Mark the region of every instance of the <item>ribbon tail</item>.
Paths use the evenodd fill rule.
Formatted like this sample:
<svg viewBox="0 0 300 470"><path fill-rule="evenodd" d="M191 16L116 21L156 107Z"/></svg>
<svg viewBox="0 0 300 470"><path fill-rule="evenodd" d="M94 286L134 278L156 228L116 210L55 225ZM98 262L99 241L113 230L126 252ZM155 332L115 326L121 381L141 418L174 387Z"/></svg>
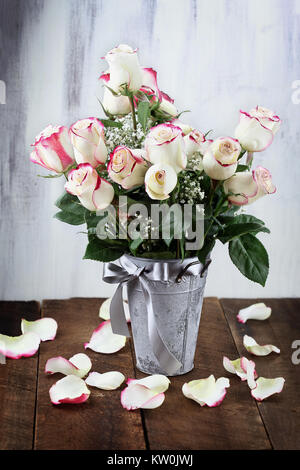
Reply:
<svg viewBox="0 0 300 470"><path fill-rule="evenodd" d="M130 338L130 335L125 315L123 304L123 300L122 293L123 283L121 282L118 286L113 297L111 301L110 310L110 317L112 330L114 334L122 335Z"/></svg>
<svg viewBox="0 0 300 470"><path fill-rule="evenodd" d="M153 352L157 359L160 365L167 375L172 375L179 370L182 365L181 363L169 350L161 337L157 328L151 297L146 285L140 276L140 280L146 304L148 316L148 331L149 337Z"/></svg>

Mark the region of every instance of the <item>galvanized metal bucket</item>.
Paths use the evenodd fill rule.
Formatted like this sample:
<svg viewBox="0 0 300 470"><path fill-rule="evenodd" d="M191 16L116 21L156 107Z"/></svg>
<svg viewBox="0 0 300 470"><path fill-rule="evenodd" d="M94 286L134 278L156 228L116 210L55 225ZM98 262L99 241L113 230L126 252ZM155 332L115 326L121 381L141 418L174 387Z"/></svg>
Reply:
<svg viewBox="0 0 300 470"><path fill-rule="evenodd" d="M191 263L197 262L198 258L188 258L181 264L178 274L183 273L181 279L171 279L167 281L159 281L147 280L147 287L151 295L155 318L160 335L171 353L181 362L182 366L172 375L182 375L192 370L194 366L194 359L206 280L207 270L203 268L203 275L184 275L184 269ZM147 374L167 374L162 369L154 354L149 340L147 310L144 296L138 279L134 279L127 283L127 291L136 359L138 369ZM160 262L167 263L179 263L179 260L157 260L142 258L130 257L138 267L143 267L147 269L147 265Z"/></svg>

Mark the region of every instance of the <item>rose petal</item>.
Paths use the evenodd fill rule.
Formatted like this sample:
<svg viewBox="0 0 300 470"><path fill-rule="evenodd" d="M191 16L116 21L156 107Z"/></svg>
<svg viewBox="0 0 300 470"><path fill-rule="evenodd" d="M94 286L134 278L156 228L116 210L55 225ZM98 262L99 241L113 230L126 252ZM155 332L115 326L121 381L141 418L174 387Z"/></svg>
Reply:
<svg viewBox="0 0 300 470"><path fill-rule="evenodd" d="M99 317L105 320L109 320L110 318L110 306L112 298L107 298L101 305L99 311ZM125 314L126 321L129 322L130 320L130 316L128 302L124 300L123 303L124 310Z"/></svg>
<svg viewBox="0 0 300 470"><path fill-rule="evenodd" d="M223 363L224 369L231 373L232 374L236 374L242 381L250 379L251 381L252 374L252 372L256 379L257 378L257 374L255 370L255 364L253 361L249 361L246 357L239 357L239 358L232 361L225 356L223 358ZM248 370L249 365L250 366L250 370L248 372ZM253 366L254 364L254 368L253 370Z"/></svg>
<svg viewBox="0 0 300 470"><path fill-rule="evenodd" d="M265 377L261 377L256 380L256 386L257 387L252 390L251 389L251 394L257 401L261 401L270 396L276 393L280 393L282 391L285 381L285 379L281 377L272 379L264 378Z"/></svg>
<svg viewBox="0 0 300 470"><path fill-rule="evenodd" d="M58 326L56 321L52 318L44 318L34 321L27 321L26 319L22 319L21 324L21 329L22 333L31 332L35 333L39 336L42 341L54 340L56 336Z"/></svg>
<svg viewBox="0 0 300 470"><path fill-rule="evenodd" d="M139 408L148 409L153 409L159 407L163 402L165 398L165 393L157 393L143 385L137 384L129 384L121 393L121 403L123 407L128 410L135 410Z"/></svg>
<svg viewBox="0 0 300 470"><path fill-rule="evenodd" d="M162 393L166 391L169 387L170 381L166 376L159 374L155 374L150 376L149 376L142 379L130 379L130 377L127 381L127 384L131 386L132 385L136 384L144 386L158 394L158 393Z"/></svg>
<svg viewBox="0 0 300 470"><path fill-rule="evenodd" d="M89 342L84 344L84 348L89 348L96 352L108 354L113 353L118 351L124 347L126 342L126 336L114 334L112 331L110 319L101 323L94 331Z"/></svg>
<svg viewBox="0 0 300 470"><path fill-rule="evenodd" d="M245 335L243 339L243 344L247 351L254 355L259 356L264 356L268 355L272 352L280 353L280 349L273 345L259 345L252 337Z"/></svg>
<svg viewBox="0 0 300 470"><path fill-rule="evenodd" d="M265 320L271 316L271 308L266 306L264 303L255 303L257 304L253 304L246 308L240 310L237 316L238 321L242 323L246 323L246 321L250 319L261 320Z"/></svg>
<svg viewBox="0 0 300 470"><path fill-rule="evenodd" d="M194 380L183 385L182 390L183 394L188 398L192 399L198 403L202 406L206 405L210 407L214 407L220 405L227 393L226 388L230 387L229 379L222 377L216 380L214 376L210 375L208 378L204 379Z"/></svg>
<svg viewBox="0 0 300 470"><path fill-rule="evenodd" d="M81 378L85 376L90 370L92 365L90 358L85 354L79 353L71 357L69 360L68 360L60 356L49 359L46 364L45 369L45 373L49 374L60 373L67 375L73 375L77 376Z"/></svg>
<svg viewBox="0 0 300 470"><path fill-rule="evenodd" d="M245 357L241 357L241 367L245 372L246 376L245 378L247 381L248 385L250 389L255 389L256 385L255 379L257 378L257 374L255 369L255 365L254 361L249 360Z"/></svg>
<svg viewBox="0 0 300 470"><path fill-rule="evenodd" d="M36 334L32 332L28 332L18 336L14 337L0 334L0 353L6 357L14 359L18 359L22 357L31 357L36 353L39 348L40 342L40 337Z"/></svg>
<svg viewBox="0 0 300 470"><path fill-rule="evenodd" d="M51 387L49 391L50 399L53 404L58 405L64 403L68 403L77 404L85 402L89 398L90 392L85 383L82 379L73 375L68 375L57 382Z"/></svg>
<svg viewBox="0 0 300 470"><path fill-rule="evenodd" d="M121 373L117 371L111 371L105 373L91 372L85 381L87 385L93 386L105 390L114 390L120 387L120 385L125 381L125 376Z"/></svg>

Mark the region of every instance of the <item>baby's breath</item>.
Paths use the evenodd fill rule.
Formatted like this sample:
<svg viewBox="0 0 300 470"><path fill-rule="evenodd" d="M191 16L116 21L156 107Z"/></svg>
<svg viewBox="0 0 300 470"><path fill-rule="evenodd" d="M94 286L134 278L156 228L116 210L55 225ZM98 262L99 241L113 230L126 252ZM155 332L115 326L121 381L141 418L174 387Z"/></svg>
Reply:
<svg viewBox="0 0 300 470"><path fill-rule="evenodd" d="M106 145L109 153L111 153L117 146L122 145L134 149L141 148L143 144L146 135L140 123L137 120L137 127L136 132L133 128L132 116L129 114L123 117L118 117L115 121L122 124L122 128L114 127L108 127L105 129Z"/></svg>
<svg viewBox="0 0 300 470"><path fill-rule="evenodd" d="M200 204L204 198L205 194L201 187L201 181L204 177L200 176L199 177L199 173L190 171L185 171L180 174L180 187L178 196L180 204Z"/></svg>

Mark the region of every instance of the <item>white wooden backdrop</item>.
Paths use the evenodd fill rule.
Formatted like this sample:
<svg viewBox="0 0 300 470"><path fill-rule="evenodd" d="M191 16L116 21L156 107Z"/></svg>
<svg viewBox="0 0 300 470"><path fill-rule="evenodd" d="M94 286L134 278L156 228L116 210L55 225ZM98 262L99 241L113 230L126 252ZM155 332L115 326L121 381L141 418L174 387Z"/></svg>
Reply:
<svg viewBox="0 0 300 470"><path fill-rule="evenodd" d="M179 109L191 109L188 120L201 130L214 129L214 136L231 135L239 116L239 108L248 109L258 104L273 108L283 119L282 127L270 149L255 157L256 162L270 169L278 189L276 194L261 200L251 207L251 213L265 220L272 233L261 237L270 254L270 274L265 290L243 278L230 261L226 247L217 246L210 270L206 294L229 297L298 296L300 256L299 243L299 209L300 187L299 141L300 104L294 104L291 97L293 81L300 80L300 2L295 0L39 0L0 0L0 79L6 82L6 104L0 104L1 165L0 178L1 206L0 237L0 299L64 298L71 296L108 296L114 289L101 282L101 264L81 259L87 242L85 235L77 233L80 229L66 225L52 218L55 211L53 203L62 190L63 180L44 180L35 176L44 170L29 162L30 145L35 135L49 123L68 125L79 118L100 114L99 106L95 96L98 76L106 66L100 59L110 48L122 42L139 48L141 63L159 70L159 86L176 99Z"/></svg>

